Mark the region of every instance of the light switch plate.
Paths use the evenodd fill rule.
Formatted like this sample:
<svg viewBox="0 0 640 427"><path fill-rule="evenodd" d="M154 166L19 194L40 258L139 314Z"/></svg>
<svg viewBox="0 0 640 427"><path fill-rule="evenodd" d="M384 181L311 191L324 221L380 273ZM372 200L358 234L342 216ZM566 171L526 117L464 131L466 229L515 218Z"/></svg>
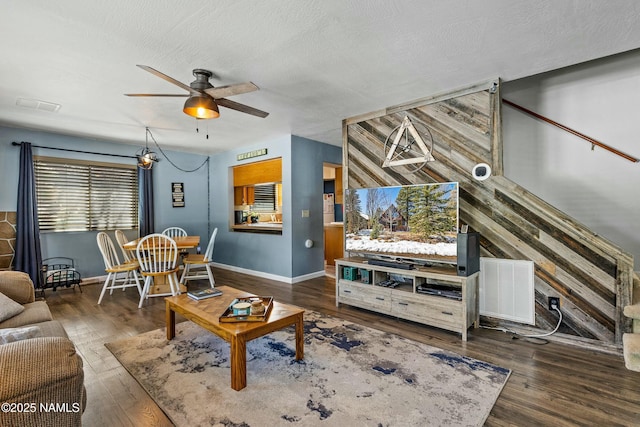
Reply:
<svg viewBox="0 0 640 427"><path fill-rule="evenodd" d="M309 217L309 210L302 210L302 217L305 218Z"/></svg>

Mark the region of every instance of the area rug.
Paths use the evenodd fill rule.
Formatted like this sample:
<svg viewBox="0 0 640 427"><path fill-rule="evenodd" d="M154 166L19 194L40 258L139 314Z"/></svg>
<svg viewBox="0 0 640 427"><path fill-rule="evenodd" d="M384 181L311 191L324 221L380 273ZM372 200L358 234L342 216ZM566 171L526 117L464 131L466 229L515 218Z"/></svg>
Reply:
<svg viewBox="0 0 640 427"><path fill-rule="evenodd" d="M510 374L510 370L326 315L307 311L305 315L305 360L295 361L295 329L290 327L247 343L247 387L239 391L230 389L229 344L191 322L177 324L175 338L167 342L165 328L106 344L108 348L177 426L424 426L479 426L484 423Z"/></svg>

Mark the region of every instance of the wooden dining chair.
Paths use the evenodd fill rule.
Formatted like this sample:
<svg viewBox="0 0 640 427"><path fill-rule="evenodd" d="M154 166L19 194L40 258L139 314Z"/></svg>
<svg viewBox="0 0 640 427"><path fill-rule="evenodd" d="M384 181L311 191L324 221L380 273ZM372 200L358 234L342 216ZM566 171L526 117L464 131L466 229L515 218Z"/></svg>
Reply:
<svg viewBox="0 0 640 427"><path fill-rule="evenodd" d="M175 241L170 237L163 234L154 233L146 236L139 241L136 249L136 253L141 273L145 278L144 284L138 308L141 308L144 300L150 297L176 295L179 293L179 285L177 277L178 265L177 266L178 250ZM150 293L151 285L156 279L162 277L169 283L170 293Z"/></svg>
<svg viewBox="0 0 640 427"><path fill-rule="evenodd" d="M142 294L139 275L138 274L138 262L135 260L131 260L120 263L115 247L109 235L105 232L99 232L97 235L97 244L102 255L105 266L105 270L108 274L99 297L98 304L100 304L107 289L112 295L113 289L124 289L128 287L137 287L139 294Z"/></svg>
<svg viewBox="0 0 640 427"><path fill-rule="evenodd" d="M214 289L215 283L213 273L211 269L212 256L216 237L218 229L215 228L210 238L208 245L204 254L189 254L183 258L184 269L180 281L184 286L188 280L201 279L209 279L210 285ZM206 271L201 270L203 266ZM195 267L195 271L191 269Z"/></svg>
<svg viewBox="0 0 640 427"><path fill-rule="evenodd" d="M187 231L180 227L169 227L162 231L162 234L168 236L172 238L176 237L187 236Z"/></svg>
<svg viewBox="0 0 640 427"><path fill-rule="evenodd" d="M124 247L125 244L129 242L129 240L126 236L122 230L117 229L114 233L116 240L121 251L125 262L136 260L136 256L134 251L126 250Z"/></svg>
<svg viewBox="0 0 640 427"><path fill-rule="evenodd" d="M178 237L182 237L187 236L187 231L180 227L169 227L164 230L163 230L162 234L166 235L172 238ZM180 251L179 255L183 258L189 254L189 250L184 249Z"/></svg>

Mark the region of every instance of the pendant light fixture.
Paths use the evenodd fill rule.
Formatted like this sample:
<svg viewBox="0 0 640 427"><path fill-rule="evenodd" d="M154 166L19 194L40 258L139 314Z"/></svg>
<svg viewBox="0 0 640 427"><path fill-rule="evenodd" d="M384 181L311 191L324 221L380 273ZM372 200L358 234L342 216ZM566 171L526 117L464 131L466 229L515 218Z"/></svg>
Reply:
<svg viewBox="0 0 640 427"><path fill-rule="evenodd" d="M148 170L152 168L154 163L158 161L156 153L152 151L148 148L148 140L150 131L148 127L146 128L145 143L145 147L136 153L136 155L138 162L138 167Z"/></svg>

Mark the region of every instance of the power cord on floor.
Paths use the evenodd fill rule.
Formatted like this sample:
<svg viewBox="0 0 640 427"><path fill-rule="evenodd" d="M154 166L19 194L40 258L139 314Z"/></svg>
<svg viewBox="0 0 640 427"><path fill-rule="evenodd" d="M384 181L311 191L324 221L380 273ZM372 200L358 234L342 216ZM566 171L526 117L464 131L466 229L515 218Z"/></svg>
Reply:
<svg viewBox="0 0 640 427"><path fill-rule="evenodd" d="M553 305L552 308L556 310L559 314L559 319L555 329L549 332L544 334L534 335L527 335L517 334L520 336L527 338L537 338L549 336L556 332L559 328L562 321L563 316L562 313L557 306Z"/></svg>
<svg viewBox="0 0 640 427"><path fill-rule="evenodd" d="M559 314L558 322L556 326L552 331L542 334L522 334L515 331L504 328L491 327L485 326L481 326L482 328L494 330L498 330L506 333L510 333L514 335L512 338L514 339L523 338L540 338L549 336L557 332L561 324L563 317L562 313L556 305L552 305L552 309L556 310ZM544 345L549 342L546 340L541 340Z"/></svg>

